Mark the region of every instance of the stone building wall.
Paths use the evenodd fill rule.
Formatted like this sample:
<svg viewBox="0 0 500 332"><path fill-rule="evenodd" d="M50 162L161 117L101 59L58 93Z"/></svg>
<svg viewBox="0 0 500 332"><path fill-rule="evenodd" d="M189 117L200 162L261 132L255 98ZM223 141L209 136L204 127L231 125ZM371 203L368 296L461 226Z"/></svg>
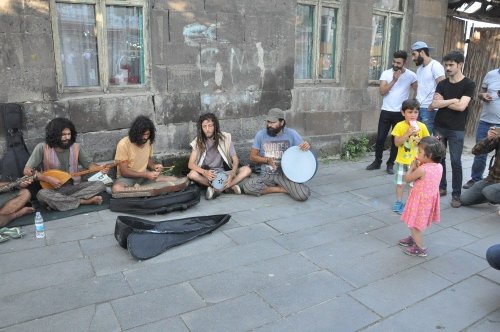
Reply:
<svg viewBox="0 0 500 332"><path fill-rule="evenodd" d="M196 134L196 119L204 112L214 112L220 117L223 130L232 132L239 153L243 159L248 157L251 141L256 131L264 126L264 115L272 106L289 110L287 122L313 143L320 155L339 154L342 143L352 134L375 133L381 99L377 87L368 85L368 68L372 18L371 6L374 0L343 0L344 23L340 59L339 83L326 85L294 85L295 15L296 0L152 0L148 2L150 17L151 78L144 88L110 93L57 93L54 47L48 0L4 0L0 6L0 75L0 102L14 102L24 104L26 120L25 137L30 148L43 139L45 124L56 116L68 117L76 124L82 144L96 161L112 160L116 142L125 135L132 120L139 114L145 114L153 118L158 130L156 153L169 156L189 154L189 143ZM409 0L406 42L408 47L413 40L422 39L442 49L447 0ZM0 128L0 154L5 148L3 132Z"/></svg>

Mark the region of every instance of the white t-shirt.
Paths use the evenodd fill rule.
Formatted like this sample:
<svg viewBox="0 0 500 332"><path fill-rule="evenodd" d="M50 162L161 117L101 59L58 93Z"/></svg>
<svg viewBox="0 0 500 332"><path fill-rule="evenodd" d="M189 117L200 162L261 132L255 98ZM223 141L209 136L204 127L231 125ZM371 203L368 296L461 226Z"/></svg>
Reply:
<svg viewBox="0 0 500 332"><path fill-rule="evenodd" d="M417 77L415 73L410 70L405 68L405 70L400 77L389 91L384 97L381 109L386 111L395 112L400 112L402 103L408 99L411 84L417 81ZM393 79L393 69L391 68L382 72L380 79L380 81L385 81L389 84Z"/></svg>
<svg viewBox="0 0 500 332"><path fill-rule="evenodd" d="M486 74L482 84L482 88L486 89L488 94L493 98L490 102L483 102L483 106L481 115L480 120L487 122L496 124L500 124L500 97L498 96L498 92L500 89L500 68L489 71L487 74Z"/></svg>
<svg viewBox="0 0 500 332"><path fill-rule="evenodd" d="M421 105L421 108L427 108L432 102L437 84L436 81L437 78L445 75L445 71L443 66L439 62L435 60L431 60L428 65L424 66L423 64L418 67L416 72L417 76L418 84L417 95L417 99Z"/></svg>

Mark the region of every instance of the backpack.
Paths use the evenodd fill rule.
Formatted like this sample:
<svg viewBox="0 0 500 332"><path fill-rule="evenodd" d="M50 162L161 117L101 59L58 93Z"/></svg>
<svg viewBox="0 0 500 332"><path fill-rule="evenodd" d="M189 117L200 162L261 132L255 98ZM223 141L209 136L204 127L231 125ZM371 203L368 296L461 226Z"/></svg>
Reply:
<svg viewBox="0 0 500 332"><path fill-rule="evenodd" d="M6 141L6 150L0 162L0 168L1 180L11 182L22 176L24 168L30 156L24 140L22 132L23 118L23 110L21 105L17 104L0 104L0 117L1 121L4 125L4 129Z"/></svg>

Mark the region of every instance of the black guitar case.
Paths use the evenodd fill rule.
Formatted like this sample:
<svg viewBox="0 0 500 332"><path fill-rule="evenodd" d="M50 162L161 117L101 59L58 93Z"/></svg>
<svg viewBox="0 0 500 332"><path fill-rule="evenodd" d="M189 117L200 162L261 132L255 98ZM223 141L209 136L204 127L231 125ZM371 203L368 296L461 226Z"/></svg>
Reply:
<svg viewBox="0 0 500 332"><path fill-rule="evenodd" d="M221 226L228 222L231 216L228 214L218 215L191 217L179 219L160 221L154 221L128 216L117 216L114 235L120 246L127 249L133 257L139 260L145 260L157 256L170 248L187 242L195 238L211 232Z"/></svg>
<svg viewBox="0 0 500 332"><path fill-rule="evenodd" d="M22 176L25 165L30 156L24 140L22 131L23 123L23 111L22 106L17 104L8 103L6 104L0 104L0 117L5 134L6 142L6 150L1 160L0 167L1 180L11 182Z"/></svg>
<svg viewBox="0 0 500 332"><path fill-rule="evenodd" d="M110 210L116 212L120 212L134 214L162 214L178 210L184 210L200 202L200 190L197 185L191 184L184 190L177 192L173 192L157 196L149 197L117 198L110 198Z"/></svg>

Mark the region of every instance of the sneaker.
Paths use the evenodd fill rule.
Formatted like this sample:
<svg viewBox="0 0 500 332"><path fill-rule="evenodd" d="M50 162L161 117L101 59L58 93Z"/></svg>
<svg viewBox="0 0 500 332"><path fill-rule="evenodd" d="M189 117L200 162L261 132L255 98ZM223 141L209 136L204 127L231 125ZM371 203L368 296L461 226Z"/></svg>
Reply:
<svg viewBox="0 0 500 332"><path fill-rule="evenodd" d="M215 194L214 188L210 187L208 187L206 191L206 196L205 196L207 200L210 200L214 198L214 194Z"/></svg>
<svg viewBox="0 0 500 332"><path fill-rule="evenodd" d="M459 196L453 196L451 201L450 204L453 208L457 208L461 206L462 204Z"/></svg>
<svg viewBox="0 0 500 332"><path fill-rule="evenodd" d="M423 248L420 248L418 245L414 244L413 245L408 247L403 250L404 253L411 256L415 256L426 257L427 255L427 249Z"/></svg>
<svg viewBox="0 0 500 332"><path fill-rule="evenodd" d="M365 170L371 170L380 169L381 167L381 161L375 161L373 162L365 168L367 169Z"/></svg>
<svg viewBox="0 0 500 332"><path fill-rule="evenodd" d="M439 192L440 196L446 196L447 194L447 190L445 189L441 189L440 187Z"/></svg>
<svg viewBox="0 0 500 332"><path fill-rule="evenodd" d="M394 212L398 212L404 204L403 203L403 202L398 200L398 201L395 202L392 210Z"/></svg>
<svg viewBox="0 0 500 332"><path fill-rule="evenodd" d="M470 180L464 184L462 188L464 189L468 189L472 187L475 183L475 181L473 181L472 179Z"/></svg>
<svg viewBox="0 0 500 332"><path fill-rule="evenodd" d="M238 185L234 185L231 189L232 189L234 194L240 195L241 193L241 189Z"/></svg>
<svg viewBox="0 0 500 332"><path fill-rule="evenodd" d="M386 172L389 174L392 174L390 175L394 174L393 164L387 164Z"/></svg>
<svg viewBox="0 0 500 332"><path fill-rule="evenodd" d="M413 239L412 236L407 236L409 237L404 238L400 240L399 240L398 244L405 247L409 247L414 245L415 244Z"/></svg>
<svg viewBox="0 0 500 332"><path fill-rule="evenodd" d="M404 211L405 205L406 204L402 203L398 211L396 211L397 214L402 215Z"/></svg>

